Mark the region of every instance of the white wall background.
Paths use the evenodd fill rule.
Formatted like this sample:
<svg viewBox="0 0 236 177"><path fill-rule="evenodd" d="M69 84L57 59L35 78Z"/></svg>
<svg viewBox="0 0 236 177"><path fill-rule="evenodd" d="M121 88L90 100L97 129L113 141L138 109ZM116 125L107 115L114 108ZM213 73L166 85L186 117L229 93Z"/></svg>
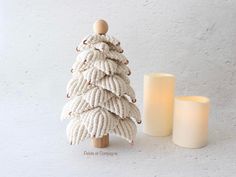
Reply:
<svg viewBox="0 0 236 177"><path fill-rule="evenodd" d="M236 57L236 1L230 0L167 0L163 1L145 0L110 1L106 0L93 1L89 0L12 0L6 1L0 0L0 111L1 115L0 128L0 176L19 177L41 176L50 177L108 176L112 174L122 174L122 176L169 176L215 176L233 176L236 172L236 155L234 151L236 147ZM209 96L212 102L212 113L210 119L210 138L208 147L198 150L181 149L172 144L171 137L163 138L154 138L143 135L140 129L135 146L132 147L122 140L116 138L112 139L111 146L104 151L118 152L118 156L114 157L101 156L97 157L83 155L84 151L96 151L86 142L80 146L68 146L64 133L65 125L59 121L60 112L65 100L65 87L70 77L70 68L76 57L75 46L86 35L92 33L92 24L98 18L105 18L109 23L109 33L119 39L127 57L131 61L129 65L132 71L131 79L138 98L138 105L142 110L143 74L150 72L167 72L175 74L177 78L177 95L202 95Z"/></svg>

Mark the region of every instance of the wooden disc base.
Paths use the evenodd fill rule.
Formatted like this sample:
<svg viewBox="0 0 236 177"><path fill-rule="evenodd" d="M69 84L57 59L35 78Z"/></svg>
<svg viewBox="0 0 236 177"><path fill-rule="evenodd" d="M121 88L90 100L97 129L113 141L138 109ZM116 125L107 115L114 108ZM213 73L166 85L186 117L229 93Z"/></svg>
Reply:
<svg viewBox="0 0 236 177"><path fill-rule="evenodd" d="M97 148L104 148L108 146L109 144L109 134L105 135L103 137L99 138L92 138L92 145Z"/></svg>

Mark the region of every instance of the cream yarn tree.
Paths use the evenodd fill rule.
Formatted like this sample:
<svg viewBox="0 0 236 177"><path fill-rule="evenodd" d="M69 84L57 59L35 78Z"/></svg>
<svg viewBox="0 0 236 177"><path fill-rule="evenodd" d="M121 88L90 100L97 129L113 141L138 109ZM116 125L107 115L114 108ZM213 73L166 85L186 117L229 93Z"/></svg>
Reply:
<svg viewBox="0 0 236 177"><path fill-rule="evenodd" d="M139 110L135 105L136 100L134 91L130 85L130 81L127 76L131 74L130 69L127 67L128 61L123 54L123 50L120 46L120 42L113 37L106 34L108 27L107 23L103 20L97 20L94 25L94 30L95 34L87 36L77 48L78 56L72 67L72 77L67 86L67 96L69 100L64 107L62 113L62 119L71 119L67 127L67 136L71 144L78 144L85 139L92 138L95 147L106 147L109 143L109 138L108 134L113 134L119 136L132 143L136 134L136 126L135 121L141 124L141 118Z"/></svg>

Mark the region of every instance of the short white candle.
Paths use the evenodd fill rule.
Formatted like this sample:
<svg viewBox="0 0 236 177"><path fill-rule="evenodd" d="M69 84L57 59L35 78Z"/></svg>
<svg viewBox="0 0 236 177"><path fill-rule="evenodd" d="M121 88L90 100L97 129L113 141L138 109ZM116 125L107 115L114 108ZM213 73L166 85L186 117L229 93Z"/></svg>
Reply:
<svg viewBox="0 0 236 177"><path fill-rule="evenodd" d="M208 98L199 96L180 96L175 98L174 118L173 129L173 142L178 145L181 146L191 148L200 148L206 145L207 144L208 130L208 122L209 106L210 102Z"/></svg>
<svg viewBox="0 0 236 177"><path fill-rule="evenodd" d="M144 133L154 136L167 136L171 134L172 133L173 111L174 98L175 82L175 78L173 75L164 73L152 73L150 74L146 74L144 77L144 121L143 119L144 125Z"/></svg>

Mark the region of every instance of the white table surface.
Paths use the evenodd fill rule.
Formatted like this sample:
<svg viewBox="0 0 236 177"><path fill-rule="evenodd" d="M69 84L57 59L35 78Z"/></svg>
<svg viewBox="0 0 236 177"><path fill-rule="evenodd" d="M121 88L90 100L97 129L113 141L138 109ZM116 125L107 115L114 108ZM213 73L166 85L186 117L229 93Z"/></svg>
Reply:
<svg viewBox="0 0 236 177"><path fill-rule="evenodd" d="M65 123L60 122L57 114L53 113L49 104L32 106L23 104L11 105L1 102L1 109L7 110L8 114L0 116L5 120L0 123L1 127L0 131L1 141L0 149L1 163L1 176L5 177L43 177L41 176L50 177L78 177L82 176L87 177L104 176L116 176L165 177L183 177L188 176L197 177L201 176L224 177L234 176L236 172L236 130L235 132L236 121L233 117L231 122L211 122L209 140L209 145L201 149L187 149L179 147L173 144L170 137L151 137L142 133L141 126L134 145L133 146L118 137L110 136L110 147L103 149L92 148L89 140L82 143L78 146L72 146L68 144L65 135Z"/></svg>

